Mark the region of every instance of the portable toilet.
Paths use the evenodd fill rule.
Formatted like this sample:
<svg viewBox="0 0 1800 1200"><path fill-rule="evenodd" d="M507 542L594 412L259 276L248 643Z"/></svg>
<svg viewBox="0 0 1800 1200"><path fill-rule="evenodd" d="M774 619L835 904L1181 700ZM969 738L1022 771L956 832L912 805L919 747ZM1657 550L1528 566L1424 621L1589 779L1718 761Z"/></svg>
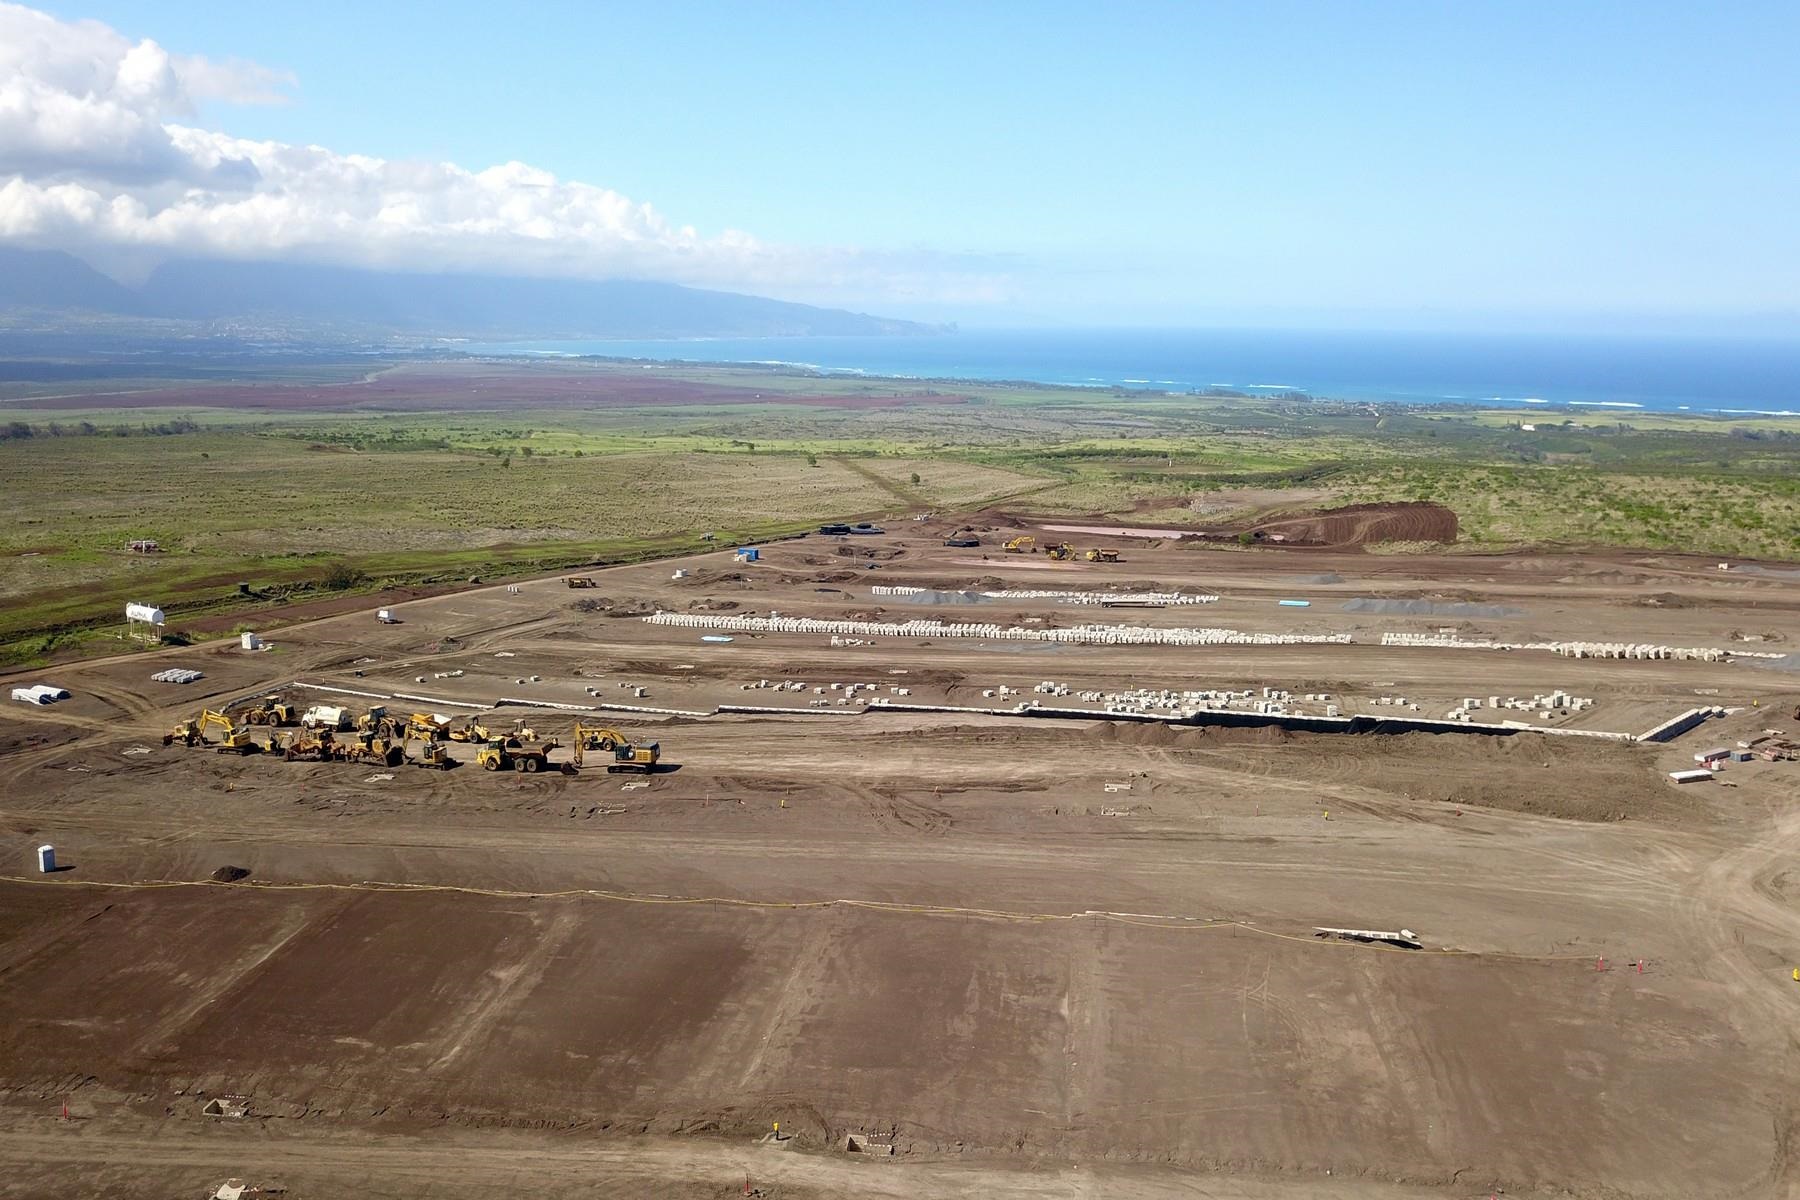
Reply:
<svg viewBox="0 0 1800 1200"><path fill-rule="evenodd" d="M53 873L56 869L54 847L50 844L44 844L37 847L38 868L41 873Z"/></svg>
<svg viewBox="0 0 1800 1200"><path fill-rule="evenodd" d="M260 650L262 644L258 635L253 632L243 632L241 636L241 649L248 651Z"/></svg>

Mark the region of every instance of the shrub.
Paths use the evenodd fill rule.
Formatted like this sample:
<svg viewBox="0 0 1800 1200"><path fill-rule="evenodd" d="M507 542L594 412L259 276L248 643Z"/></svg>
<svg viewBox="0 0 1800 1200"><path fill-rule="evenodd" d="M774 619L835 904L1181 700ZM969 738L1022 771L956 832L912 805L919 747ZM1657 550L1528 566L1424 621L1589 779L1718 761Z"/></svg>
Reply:
<svg viewBox="0 0 1800 1200"><path fill-rule="evenodd" d="M322 587L332 590L346 590L363 581L364 576L352 566L342 560L336 560L328 566L321 580Z"/></svg>

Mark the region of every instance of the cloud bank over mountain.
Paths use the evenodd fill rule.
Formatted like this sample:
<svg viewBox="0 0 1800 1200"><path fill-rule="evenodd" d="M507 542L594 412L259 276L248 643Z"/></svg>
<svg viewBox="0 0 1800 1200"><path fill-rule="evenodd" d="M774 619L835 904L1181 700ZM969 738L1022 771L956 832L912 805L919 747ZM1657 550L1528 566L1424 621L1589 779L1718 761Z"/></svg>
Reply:
<svg viewBox="0 0 1800 1200"><path fill-rule="evenodd" d="M134 42L98 21L68 22L23 6L0 3L0 242L66 250L91 257L268 259L418 272L456 271L551 277L643 279L825 299L840 291L914 299L978 302L1001 294L1000 278L952 257L774 245L734 229L705 234L606 186L566 180L520 161L473 169L452 163L387 160L318 146L243 139L194 124L202 102L284 103L298 83L291 75L253 63L179 55L148 39Z"/></svg>

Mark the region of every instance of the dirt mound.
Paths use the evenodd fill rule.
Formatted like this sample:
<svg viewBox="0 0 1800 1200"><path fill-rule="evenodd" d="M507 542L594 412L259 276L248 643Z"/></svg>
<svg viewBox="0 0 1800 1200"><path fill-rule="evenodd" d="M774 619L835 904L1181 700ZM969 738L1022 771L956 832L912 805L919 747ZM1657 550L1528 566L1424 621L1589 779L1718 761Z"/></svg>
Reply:
<svg viewBox="0 0 1800 1200"><path fill-rule="evenodd" d="M708 588L713 589L727 589L739 591L749 590L752 584L745 574L735 571L715 571L702 568L675 582L676 586L692 589Z"/></svg>
<svg viewBox="0 0 1800 1200"><path fill-rule="evenodd" d="M1298 513L1279 514L1254 525L1249 531L1255 540L1272 540L1278 537L1287 542L1314 545L1346 546L1388 542L1454 542L1458 533L1458 518L1450 508L1427 502L1400 502L1379 504L1355 505Z"/></svg>

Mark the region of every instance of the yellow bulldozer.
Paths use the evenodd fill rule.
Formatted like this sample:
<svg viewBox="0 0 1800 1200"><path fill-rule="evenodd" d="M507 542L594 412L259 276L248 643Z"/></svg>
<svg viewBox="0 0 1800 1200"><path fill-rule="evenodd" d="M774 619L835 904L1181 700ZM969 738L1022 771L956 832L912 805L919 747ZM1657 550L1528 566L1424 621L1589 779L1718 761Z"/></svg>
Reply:
<svg viewBox="0 0 1800 1200"><path fill-rule="evenodd" d="M1026 554L1032 552L1035 548L1035 537L1031 535L1022 535L1003 542L1003 552L1010 553Z"/></svg>
<svg viewBox="0 0 1800 1200"><path fill-rule="evenodd" d="M1047 547L1045 552L1050 559L1058 561L1065 561L1073 559L1076 552L1073 546L1065 542L1054 546Z"/></svg>
<svg viewBox="0 0 1800 1200"><path fill-rule="evenodd" d="M419 756L411 760L413 765L424 768L448 770L452 764L446 743L441 741L427 741L422 744Z"/></svg>
<svg viewBox="0 0 1800 1200"><path fill-rule="evenodd" d="M392 767L402 764L406 758L403 743L382 733L369 731L357 734L353 739L336 743L333 748L333 757L343 761Z"/></svg>
<svg viewBox="0 0 1800 1200"><path fill-rule="evenodd" d="M328 761L332 759L335 740L333 732L325 728L310 729L302 728L284 748L285 761Z"/></svg>
<svg viewBox="0 0 1800 1200"><path fill-rule="evenodd" d="M620 731L609 728L585 727L578 723L574 729L571 765L579 770L584 764L585 752L591 750L611 754L611 759L606 766L609 773L639 772L649 774L654 772L660 760L660 744L653 742L643 745L632 745Z"/></svg>
<svg viewBox="0 0 1800 1200"><path fill-rule="evenodd" d="M1097 548L1088 550L1084 556L1087 561L1101 563L1117 563L1122 561L1120 553L1115 550Z"/></svg>

